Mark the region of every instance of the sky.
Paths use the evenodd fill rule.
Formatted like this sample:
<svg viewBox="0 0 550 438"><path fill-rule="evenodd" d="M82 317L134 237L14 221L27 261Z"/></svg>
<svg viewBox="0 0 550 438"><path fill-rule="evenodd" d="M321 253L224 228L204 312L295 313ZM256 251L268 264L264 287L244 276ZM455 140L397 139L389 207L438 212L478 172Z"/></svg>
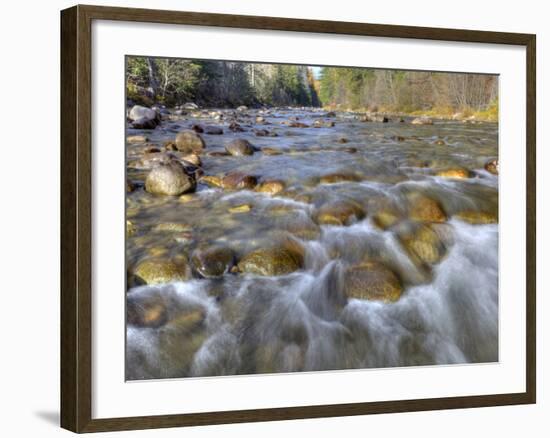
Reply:
<svg viewBox="0 0 550 438"><path fill-rule="evenodd" d="M311 70L312 69L315 79L319 79L322 67L314 66L310 66Z"/></svg>

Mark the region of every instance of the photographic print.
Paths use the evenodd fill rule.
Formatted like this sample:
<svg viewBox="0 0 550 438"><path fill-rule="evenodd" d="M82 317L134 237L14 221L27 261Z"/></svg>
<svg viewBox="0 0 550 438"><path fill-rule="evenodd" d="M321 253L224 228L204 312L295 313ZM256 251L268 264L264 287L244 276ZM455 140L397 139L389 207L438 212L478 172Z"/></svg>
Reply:
<svg viewBox="0 0 550 438"><path fill-rule="evenodd" d="M499 361L498 304L499 179L498 134L498 75L452 72L410 71L359 67L268 64L234 61L126 56L126 92L125 143L126 165L126 271L126 355L126 380L134 380L483 363Z"/></svg>

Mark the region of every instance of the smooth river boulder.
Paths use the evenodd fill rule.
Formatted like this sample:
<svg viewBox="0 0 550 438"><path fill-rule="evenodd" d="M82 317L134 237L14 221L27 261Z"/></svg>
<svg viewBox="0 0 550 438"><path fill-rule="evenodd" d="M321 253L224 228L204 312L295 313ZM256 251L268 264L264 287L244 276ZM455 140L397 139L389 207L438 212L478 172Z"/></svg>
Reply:
<svg viewBox="0 0 550 438"><path fill-rule="evenodd" d="M178 151L188 154L194 153L195 154L200 154L205 148L205 142L199 134L193 130L183 130L176 135L175 144Z"/></svg>
<svg viewBox="0 0 550 438"><path fill-rule="evenodd" d="M221 180L221 184L224 189L238 190L239 189L254 189L257 184L257 178L251 175L247 175L239 172L235 172L227 175Z"/></svg>
<svg viewBox="0 0 550 438"><path fill-rule="evenodd" d="M415 192L408 195L409 209L409 217L413 220L421 222L444 222L447 220L447 216L441 205L438 201L420 193Z"/></svg>
<svg viewBox="0 0 550 438"><path fill-rule="evenodd" d="M363 263L350 267L345 271L344 278L344 294L347 298L351 298L367 300L373 300L387 302L395 302L400 298L403 292L403 287L400 280L394 272L381 263L375 262L363 262Z"/></svg>
<svg viewBox="0 0 550 438"><path fill-rule="evenodd" d="M136 265L132 273L136 278L149 285L166 283L174 281L185 281L188 277L187 267L178 262L178 264L168 259L160 258L144 259Z"/></svg>
<svg viewBox="0 0 550 438"><path fill-rule="evenodd" d="M195 191L196 183L193 177L187 174L182 164L176 161L169 161L171 162L157 164L149 173L145 182L145 188L147 192L158 195L164 195L177 196L187 192Z"/></svg>
<svg viewBox="0 0 550 438"><path fill-rule="evenodd" d="M285 275L296 271L302 268L304 263L303 253L293 248L282 246L258 249L247 254L238 263L239 272L264 276L272 276Z"/></svg>
<svg viewBox="0 0 550 438"><path fill-rule="evenodd" d="M402 245L406 249L415 265L419 266L432 265L439 263L447 253L447 248L452 238L449 234L452 232L447 229L436 231L433 225L421 225L410 228L399 230L398 237ZM447 234L446 239L442 239L443 230ZM446 227L448 225L439 225Z"/></svg>
<svg viewBox="0 0 550 438"><path fill-rule="evenodd" d="M230 154L234 156L240 156L251 155L254 153L254 149L251 143L244 139L236 139L233 140L225 146L226 151Z"/></svg>
<svg viewBox="0 0 550 438"><path fill-rule="evenodd" d="M131 121L136 121L141 119L152 120L158 120L158 112L153 109L138 105L134 105L130 111L128 116Z"/></svg>

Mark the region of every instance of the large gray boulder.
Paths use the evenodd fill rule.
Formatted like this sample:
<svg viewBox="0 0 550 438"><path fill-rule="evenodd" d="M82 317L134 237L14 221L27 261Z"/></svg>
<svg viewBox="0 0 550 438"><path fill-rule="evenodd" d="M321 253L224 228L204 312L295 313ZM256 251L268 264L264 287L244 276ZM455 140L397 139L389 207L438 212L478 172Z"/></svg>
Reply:
<svg viewBox="0 0 550 438"><path fill-rule="evenodd" d="M160 122L160 114L156 110L138 105L134 105L131 109L128 115L133 127L139 129L154 129Z"/></svg>
<svg viewBox="0 0 550 438"><path fill-rule="evenodd" d="M193 177L187 174L182 164L176 161L162 162L155 166L149 173L146 179L145 186L146 190L150 193L158 195L166 195L177 196L187 192L194 191L196 187L196 183Z"/></svg>

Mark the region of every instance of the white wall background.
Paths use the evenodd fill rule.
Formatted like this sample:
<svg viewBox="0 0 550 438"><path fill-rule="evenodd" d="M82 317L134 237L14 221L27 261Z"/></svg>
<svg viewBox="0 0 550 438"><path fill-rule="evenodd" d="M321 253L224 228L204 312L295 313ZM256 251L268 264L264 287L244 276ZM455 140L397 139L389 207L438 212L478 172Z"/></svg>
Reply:
<svg viewBox="0 0 550 438"><path fill-rule="evenodd" d="M70 436L58 427L59 381L59 121L59 10L74 5L68 0L6 2L0 18L0 28L2 45L0 75L0 192L2 198L0 220L0 328L2 352L0 359L0 434L11 437L28 436L34 437ZM104 436L129 436L160 437L181 436L183 432L188 437L271 437L312 435L322 437L349 435L399 437L445 438L490 436L503 437L527 436L533 438L547 436L550 407L550 384L544 373L550 363L550 349L547 342L550 326L545 316L550 310L543 293L550 287L543 248L549 243L550 235L544 224L550 220L550 211L546 202L549 176L542 174L550 155L543 147L549 131L542 123L550 114L545 114L550 96L545 80L550 74L547 56L550 36L544 2L529 0L518 2L463 0L456 2L393 0L389 2L363 2L352 0L299 2L295 0L260 1L188 0L111 0L107 2L88 1L94 4L321 19L537 33L538 115L538 307L538 404L534 406L505 407L251 424L108 434Z"/></svg>

